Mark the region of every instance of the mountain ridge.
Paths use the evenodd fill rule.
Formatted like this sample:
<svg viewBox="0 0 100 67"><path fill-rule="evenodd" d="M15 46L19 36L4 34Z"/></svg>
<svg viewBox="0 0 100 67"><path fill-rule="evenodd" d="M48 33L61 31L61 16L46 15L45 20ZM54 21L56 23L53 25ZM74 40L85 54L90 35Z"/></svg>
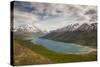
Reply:
<svg viewBox="0 0 100 67"><path fill-rule="evenodd" d="M97 23L93 23L89 25L90 24L84 23L81 25L77 27L79 28L74 29L73 25L70 26L70 25L67 27L61 29L60 28L58 32L58 30L53 31L42 37L43 38L49 39L53 40L58 41L69 43L75 43L80 44L86 46L90 46L94 48L95 47L96 49L97 43Z"/></svg>

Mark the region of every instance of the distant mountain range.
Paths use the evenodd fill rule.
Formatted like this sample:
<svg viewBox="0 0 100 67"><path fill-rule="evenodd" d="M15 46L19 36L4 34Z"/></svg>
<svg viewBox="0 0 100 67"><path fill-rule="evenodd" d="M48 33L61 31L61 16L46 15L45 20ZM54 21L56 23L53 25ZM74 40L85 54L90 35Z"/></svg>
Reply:
<svg viewBox="0 0 100 67"><path fill-rule="evenodd" d="M81 24L77 23L68 25L65 27L51 31L52 32L66 32L71 31L69 32L74 31L87 31L96 30L97 28L97 23L90 23L92 24L85 23ZM41 31L39 28L32 24L25 24L20 26L16 28L14 28L15 33L16 32L34 32L34 33L38 32L42 32L47 33L46 31Z"/></svg>
<svg viewBox="0 0 100 67"><path fill-rule="evenodd" d="M88 31L97 30L97 23L90 23L92 24L85 23L81 24L77 23L73 24L71 24L66 26L66 27L59 29L58 29L54 31L51 32L66 32L71 31L69 32L81 31L85 31L83 32L87 31L88 33Z"/></svg>
<svg viewBox="0 0 100 67"><path fill-rule="evenodd" d="M32 34L37 33L46 33L46 31L41 31L39 28L32 24L26 24L19 26L13 29L15 30L12 31L19 33L34 33Z"/></svg>

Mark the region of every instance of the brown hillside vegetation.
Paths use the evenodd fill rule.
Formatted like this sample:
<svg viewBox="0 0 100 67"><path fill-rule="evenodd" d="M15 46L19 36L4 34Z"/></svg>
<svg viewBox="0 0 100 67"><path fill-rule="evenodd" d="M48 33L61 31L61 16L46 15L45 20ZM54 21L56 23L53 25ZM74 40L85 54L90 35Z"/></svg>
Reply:
<svg viewBox="0 0 100 67"><path fill-rule="evenodd" d="M41 56L43 55L38 54L26 47L22 46L18 43L15 41L14 42L14 65L23 65L36 64L43 64L52 63L48 58Z"/></svg>

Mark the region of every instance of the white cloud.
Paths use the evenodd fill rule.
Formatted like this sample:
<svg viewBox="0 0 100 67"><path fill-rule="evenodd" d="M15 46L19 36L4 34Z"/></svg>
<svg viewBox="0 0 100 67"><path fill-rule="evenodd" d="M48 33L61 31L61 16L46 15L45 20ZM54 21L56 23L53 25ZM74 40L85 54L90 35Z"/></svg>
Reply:
<svg viewBox="0 0 100 67"><path fill-rule="evenodd" d="M43 3L36 3L32 2L34 3L30 3L34 9L32 12L28 12L22 11L15 9L14 14L14 20L15 26L19 26L18 25L31 23L38 27L40 29L44 31L49 31L64 27L65 26L67 26L69 24L77 23L81 24L85 22L88 23L92 23L98 21L96 20L91 21L90 22L91 16L93 16L95 20L95 16L96 14L97 16L96 12L95 15L89 15L85 15L85 13L91 9L97 11L97 7L95 6L89 5L91 6L85 5L71 5L67 4L69 5L65 4L67 5L63 4L59 4ZM49 14L45 16L42 16L38 14L41 13L43 15L44 11L46 14ZM51 16L51 17L55 15L57 15L57 16L51 19L51 18L48 17ZM39 16L40 16L46 19L45 20L40 19ZM49 18L50 19L47 19L45 18Z"/></svg>
<svg viewBox="0 0 100 67"><path fill-rule="evenodd" d="M15 26L20 26L18 25L31 23L38 21L38 20L37 16L32 14L33 13L22 12L24 11L19 11L16 9L14 9L14 22Z"/></svg>

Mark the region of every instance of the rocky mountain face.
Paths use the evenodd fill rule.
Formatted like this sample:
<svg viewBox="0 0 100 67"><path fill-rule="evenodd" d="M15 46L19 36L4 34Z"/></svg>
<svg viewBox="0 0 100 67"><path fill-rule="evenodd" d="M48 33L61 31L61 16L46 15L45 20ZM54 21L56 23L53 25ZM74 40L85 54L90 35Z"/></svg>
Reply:
<svg viewBox="0 0 100 67"><path fill-rule="evenodd" d="M97 23L93 23L89 25L90 24L85 23L83 24L79 27L78 27L76 31L85 31L89 32L90 31L98 29L97 28Z"/></svg>
<svg viewBox="0 0 100 67"><path fill-rule="evenodd" d="M80 31L86 32L87 31L88 32L94 30L98 29L97 28L97 23L90 23L92 24L85 23L81 24L75 23L76 24L72 24L60 29L58 29L52 32L69 32L67 31L71 32Z"/></svg>
<svg viewBox="0 0 100 67"><path fill-rule="evenodd" d="M46 33L42 31L38 28L32 24L25 24L23 25L22 25L18 27L14 28L13 33L14 31L14 35L17 35L15 36L19 35L23 37L31 37L29 38L34 37L39 37L44 35Z"/></svg>
<svg viewBox="0 0 100 67"><path fill-rule="evenodd" d="M35 26L31 24L25 24L23 25L22 25L18 27L17 26L14 30L15 32L19 32L28 33L26 32L30 33L28 32L32 33L43 32Z"/></svg>
<svg viewBox="0 0 100 67"><path fill-rule="evenodd" d="M82 32L80 33L84 32L82 33L90 32L97 31L97 23L90 23L92 24L85 23L81 24L75 23L76 24L67 25L66 27L52 31L50 32L52 33L49 33L45 36L43 37L47 37L51 35L52 38L54 34L54 37L57 36L61 35L62 36L69 33L70 33L74 34L75 32L78 33Z"/></svg>

